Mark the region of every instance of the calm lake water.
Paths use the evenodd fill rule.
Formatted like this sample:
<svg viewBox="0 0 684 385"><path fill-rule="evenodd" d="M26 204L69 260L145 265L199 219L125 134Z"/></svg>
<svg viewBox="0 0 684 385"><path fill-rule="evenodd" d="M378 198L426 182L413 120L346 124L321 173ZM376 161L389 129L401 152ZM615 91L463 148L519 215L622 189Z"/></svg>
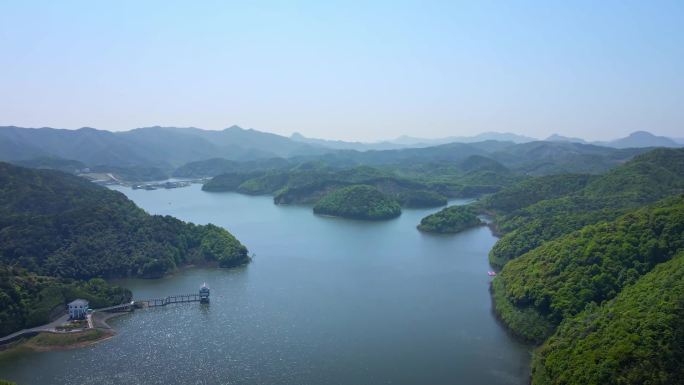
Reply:
<svg viewBox="0 0 684 385"><path fill-rule="evenodd" d="M149 213L170 215L199 224L214 223L230 230L257 256L247 267L235 269L188 269L160 280L124 280L117 282L133 290L135 298L143 299L197 291L204 281L212 288L210 305L191 303L137 311L109 322L119 332L111 339L84 349L44 353L23 354L0 363L0 376L24 385L45 384L437 384L523 384L528 381L529 348L515 341L495 320L490 299L487 254L496 240L485 226L451 236L438 236L419 233L415 227L422 217L437 210L405 210L399 218L384 222L366 222L314 216L309 206L274 206L271 197L253 197L231 193L204 193L197 184L187 188L149 191L116 187Z"/></svg>

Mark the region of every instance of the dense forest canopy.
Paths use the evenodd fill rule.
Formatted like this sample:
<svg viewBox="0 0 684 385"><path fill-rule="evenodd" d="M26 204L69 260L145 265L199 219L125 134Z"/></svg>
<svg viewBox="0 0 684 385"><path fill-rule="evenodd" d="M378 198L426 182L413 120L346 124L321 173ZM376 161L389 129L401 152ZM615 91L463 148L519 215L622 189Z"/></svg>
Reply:
<svg viewBox="0 0 684 385"><path fill-rule="evenodd" d="M684 292L684 253L679 253L675 258L659 265L652 271L641 278L633 285L624 289L615 299L600 306L591 305L578 315L563 323L556 334L537 350L532 367L532 383L536 385L557 384L573 385L596 384L643 384L664 385L684 383Z"/></svg>
<svg viewBox="0 0 684 385"><path fill-rule="evenodd" d="M224 266L247 262L247 250L228 232L212 226L200 226L189 224L168 216L149 215L135 205L122 194L93 184L81 178L53 171L24 169L6 164L0 164L0 252L2 263L19 266L40 274L77 278L87 278L99 276L160 276L182 264L212 260ZM223 237L232 246L230 254L212 252L205 247L205 238Z"/></svg>
<svg viewBox="0 0 684 385"><path fill-rule="evenodd" d="M271 170L287 169L293 166L292 162L284 158L275 158L261 159L249 161L238 161L221 158L213 158L211 159L196 161L187 163L173 171L173 176L180 178L214 177L220 175L230 173L240 173L261 172Z"/></svg>
<svg viewBox="0 0 684 385"><path fill-rule="evenodd" d="M372 186L364 185L353 185L353 186L342 188L334 191L322 197L314 207L314 213L356 219L375 220L390 219L401 215L401 209L398 203L394 200L388 197Z"/></svg>
<svg viewBox="0 0 684 385"><path fill-rule="evenodd" d="M495 214L508 214L543 200L558 198L575 192L582 189L592 180L598 177L586 174L559 174L525 179L520 182L505 188L495 193L485 197L478 205Z"/></svg>
<svg viewBox="0 0 684 385"><path fill-rule="evenodd" d="M477 226L483 223L478 217L474 207L467 206L451 206L441 210L422 219L417 228L422 231L441 233L456 233L472 227Z"/></svg>
<svg viewBox="0 0 684 385"><path fill-rule="evenodd" d="M476 197L497 192L525 180L537 181L529 175L563 173L569 170L593 173L602 172L644 150L618 150L574 143L539 142L518 144L488 141L477 143L452 143L433 147L378 151L338 151L322 155L252 161L241 163L218 159L191 163L182 167L181 175L210 175L214 177L203 186L204 191L232 191L253 195L273 195L275 204L315 204L325 195L337 189L357 184L371 185L395 200L403 207L437 207L446 205L448 198ZM565 175L556 176L562 187L550 176L548 181L539 183L548 189L536 191L536 185L523 186L509 201L525 195L524 191L534 189L537 198L527 196L520 202L546 199L584 187L593 178L589 175ZM490 201L506 205L497 198ZM578 165L578 159L582 159L583 165ZM491 212L499 208L490 207Z"/></svg>
<svg viewBox="0 0 684 385"><path fill-rule="evenodd" d="M126 289L106 283L103 279L95 278L88 280L75 280L34 274L21 269L0 265L0 337L23 328L38 326L46 323L55 316L64 311L65 304L77 298L87 299L93 309L123 303L131 300L131 292Z"/></svg>
<svg viewBox="0 0 684 385"><path fill-rule="evenodd" d="M547 243L506 264L495 281L496 306L502 318L514 332L536 341L543 341L548 335L535 333L542 327L529 327L541 319L543 324L558 325L561 321L580 312L590 303L600 304L615 297L624 287L629 286L660 263L667 261L684 247L684 196L676 196L627 214L613 221L591 225Z"/></svg>
<svg viewBox="0 0 684 385"><path fill-rule="evenodd" d="M446 205L448 197L470 197L494 192L525 177L516 175L499 163L491 159L475 155L454 162L440 163L371 166L367 165L342 166L328 159L299 163L291 159L289 166L269 169L265 169L257 162L252 162L249 167L241 169L231 167L229 171L216 176L202 186L205 191L232 191L248 194L273 194L275 204L314 204L324 195L336 189L357 184L371 185L396 200L404 207L437 207Z"/></svg>
<svg viewBox="0 0 684 385"><path fill-rule="evenodd" d="M684 192L684 149L657 149L640 156L600 176L592 177L584 187L561 196L550 195L550 199L544 199L522 208L513 206L509 212L498 207L500 213L497 217L497 227L504 235L490 252L490 262L499 266L535 248L544 242L600 221L612 220L629 211L671 195ZM527 187L522 182L518 188L524 188L532 196L536 195L535 191L544 191L544 187L539 187L537 182ZM568 185L571 190L578 186L576 177L564 178L559 177L561 182ZM488 208L487 204L497 201L496 195L485 201L484 209ZM495 202L491 209L497 209ZM544 182L554 182L553 178Z"/></svg>
<svg viewBox="0 0 684 385"><path fill-rule="evenodd" d="M92 293L93 303L115 302L127 296L115 288L101 290L103 297L86 281L98 277L120 277L127 276L158 277L182 265L194 263L209 263L228 267L246 263L249 259L247 249L226 230L212 225L200 226L184 222L169 216L149 215L120 193L94 184L76 176L52 170L32 170L0 162L0 268L9 281L2 287L0 319L7 319L12 314L21 314L16 324L4 324L3 333L23 326L46 322L53 305L74 299L77 292L82 298ZM36 315L29 310L37 307L42 311ZM98 281L96 287L108 287L104 282Z"/></svg>
<svg viewBox="0 0 684 385"><path fill-rule="evenodd" d="M499 230L505 233L492 250L493 262L505 266L493 282L492 289L496 312L504 323L519 336L543 344L534 354L532 384L660 384L681 383L684 358L684 303L682 255L684 247L684 151L680 149L655 149L599 176L564 175L529 179L507 188L472 205L475 210L494 213Z"/></svg>
<svg viewBox="0 0 684 385"><path fill-rule="evenodd" d="M366 166L360 166L343 169L336 169L317 162L307 162L285 170L258 171L246 172L232 172L219 175L203 185L203 191L234 191L251 195L268 194L273 194L275 204L314 204L322 197L333 190L358 184L371 185L399 202L404 207L434 207L446 205L447 198L437 191L436 187L416 180L397 176L393 172Z"/></svg>

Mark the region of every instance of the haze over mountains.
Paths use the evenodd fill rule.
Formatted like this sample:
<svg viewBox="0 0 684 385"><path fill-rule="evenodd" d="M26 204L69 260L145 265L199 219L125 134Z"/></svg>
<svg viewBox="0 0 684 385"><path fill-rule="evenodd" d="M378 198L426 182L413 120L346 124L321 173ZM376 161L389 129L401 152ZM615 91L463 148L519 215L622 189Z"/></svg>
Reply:
<svg viewBox="0 0 684 385"><path fill-rule="evenodd" d="M675 139L657 135L644 131L636 131L626 137L608 141L588 141L581 138L564 136L559 134L553 134L545 139L539 139L513 133L487 132L472 136L452 136L440 138L422 138L403 135L391 140L370 143L358 142L350 142L308 138L296 132L289 137L296 141L312 144L316 144L332 148L363 150L373 149L377 150L413 147L425 147L451 143L473 143L492 140L497 141L512 142L518 144L536 141L569 142L597 145L616 148L670 147L679 147L684 145L684 139Z"/></svg>
<svg viewBox="0 0 684 385"><path fill-rule="evenodd" d="M588 142L580 138L568 137L556 134L552 135L545 140L550 141L565 142L588 143L604 146L618 148L630 148L653 147L681 147L684 143L680 138L679 140L662 136L657 136L645 131L636 131L626 137L617 139L610 141L600 141Z"/></svg>
<svg viewBox="0 0 684 385"><path fill-rule="evenodd" d="M289 137L233 126L220 131L195 128L149 127L117 132L86 128L74 130L47 128L25 128L10 126L0 128L0 160L18 163L33 167L72 169L86 167L95 168L102 172L120 172L122 176L127 174L125 169L136 168L133 179L150 180L168 176L184 165L218 159L241 162L274 159L321 160L337 166L351 166L362 163L379 165L461 161L474 155L490 158L520 172L539 175L555 172L601 172L641 152L636 149L651 147L678 147L683 145L672 139L643 132L636 132L626 137L607 142L589 143L581 139L554 135L543 141L517 134L489 132L470 137L451 137L439 139L426 139L403 136L392 140L373 143L349 142L309 138L296 133Z"/></svg>
<svg viewBox="0 0 684 385"><path fill-rule="evenodd" d="M362 151L367 150L379 150L394 149L416 147L426 147L452 143L473 143L491 140L518 143L524 143L539 140L530 137L509 133L488 132L472 136L452 136L441 138L422 138L403 135L394 139L376 142L348 142L344 141L309 138L297 133L292 134L290 138L296 141L338 149L350 149Z"/></svg>
<svg viewBox="0 0 684 385"><path fill-rule="evenodd" d="M55 157L78 160L90 165L105 164L126 166L145 165L163 168L176 167L188 162L215 157L244 160L274 157L288 157L300 155L312 155L324 153L325 149L293 141L283 136L252 130L246 130L234 126L221 131L205 130L194 128L158 127L140 128L128 131L113 132L91 128L83 128L75 130L44 128L31 129L16 127L0 127L0 160L21 160L42 157Z"/></svg>
<svg viewBox="0 0 684 385"><path fill-rule="evenodd" d="M287 137L234 126L218 132L195 128L151 127L115 133L86 127L80 130L0 128L0 159L31 168L57 169L99 182L154 190L170 183L137 183L174 177L202 179L204 192L273 196L274 205L313 205L313 213L363 220L386 220L400 216L403 209L447 206L450 199L484 197L469 206L451 206L420 220L420 231L455 232L481 224L476 215L490 214L501 237L489 252L490 264L501 269L491 286L496 312L506 327L523 338L544 345L536 350L531 382L542 384L537 373L562 378L574 367L581 384L585 371L597 377L615 375L582 360L609 350L627 332L640 346L615 349L622 362L634 362L633 356L654 357L653 363L666 362L662 370L619 364L641 376L633 384L651 383L641 378L666 378L662 383L675 383L680 370L682 337L673 332L651 333L663 327L678 331L682 293L681 277L682 245L682 169L684 150L674 140L642 132L601 144L555 135L541 141L514 134L487 133L472 137L455 137L433 140L403 137L391 142L367 143L332 141L295 135ZM4 177L5 209L0 272L10 284L0 288L6 298L17 298L0 312L2 334L50 321L49 310L63 306L77 295L104 306L130 300L130 293L113 286L92 294L93 277L110 276L158 277L187 264L206 263L229 267L249 262L246 248L227 231L213 225L197 226L166 216L150 216L121 195L75 176L49 170L32 170L0 162L0 174ZM39 294L48 289L61 294L48 303ZM603 330L587 324L598 317L611 326ZM620 319L649 327L636 333ZM18 283L28 281L42 284L25 287Z"/></svg>

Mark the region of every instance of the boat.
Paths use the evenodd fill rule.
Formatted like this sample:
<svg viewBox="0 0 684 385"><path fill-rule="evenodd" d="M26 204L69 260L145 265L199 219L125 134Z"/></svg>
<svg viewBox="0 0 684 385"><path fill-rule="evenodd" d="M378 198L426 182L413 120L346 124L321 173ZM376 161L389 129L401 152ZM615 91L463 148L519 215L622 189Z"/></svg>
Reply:
<svg viewBox="0 0 684 385"><path fill-rule="evenodd" d="M497 275L496 272L492 271L488 271L488 276L495 276Z"/></svg>

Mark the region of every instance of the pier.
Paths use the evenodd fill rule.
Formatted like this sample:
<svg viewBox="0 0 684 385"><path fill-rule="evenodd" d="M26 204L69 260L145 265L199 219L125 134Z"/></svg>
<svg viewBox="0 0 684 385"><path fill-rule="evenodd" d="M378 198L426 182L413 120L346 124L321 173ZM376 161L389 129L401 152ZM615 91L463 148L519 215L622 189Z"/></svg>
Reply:
<svg viewBox="0 0 684 385"><path fill-rule="evenodd" d="M165 306L170 304L194 302L207 303L209 302L210 290L206 284L203 284L197 294L187 294L173 295L162 298L157 298L132 301L128 303L113 306L105 308L97 309L94 311L101 312L125 312L134 310L136 308L143 308Z"/></svg>
<svg viewBox="0 0 684 385"><path fill-rule="evenodd" d="M87 329L102 328L102 326L97 326L92 317L95 313L116 313L131 312L138 308L142 308L164 306L176 303L185 303L192 302L209 303L210 288L204 283L196 294L190 294L174 295L163 298L133 301L113 306L89 310L85 318L88 325ZM49 323L38 327L21 330L6 336L0 337L0 346L13 342L22 338L31 337L44 332L59 334L69 334L79 331L61 331L56 329L70 320L68 313ZM105 316L105 318L98 321L106 328L110 328L103 320L109 317ZM115 316L112 314L108 316Z"/></svg>
<svg viewBox="0 0 684 385"><path fill-rule="evenodd" d="M165 306L171 304L177 303L196 302L201 302L202 300L200 294L183 294L179 295L168 296L164 298L141 300L135 301L136 307L150 307Z"/></svg>

